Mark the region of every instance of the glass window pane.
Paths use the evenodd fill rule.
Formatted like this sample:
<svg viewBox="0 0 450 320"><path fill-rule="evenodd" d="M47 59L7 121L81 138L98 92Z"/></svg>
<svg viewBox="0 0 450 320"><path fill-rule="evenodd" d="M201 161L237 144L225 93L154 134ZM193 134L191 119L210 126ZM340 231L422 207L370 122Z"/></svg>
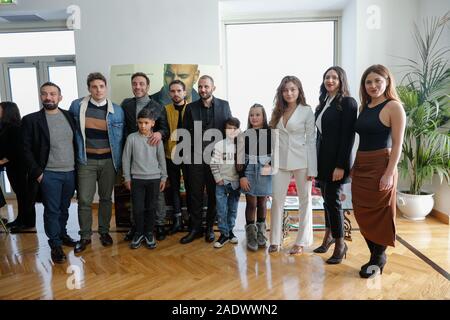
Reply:
<svg viewBox="0 0 450 320"><path fill-rule="evenodd" d="M72 101L78 98L76 67L74 66L55 66L53 67L49 67L49 77L50 81L56 84L61 88L63 99L59 105L63 109L68 110Z"/></svg>
<svg viewBox="0 0 450 320"><path fill-rule="evenodd" d="M319 21L313 22L266 23L226 25L227 52L228 97L233 114L246 125L249 107L255 103L261 103L265 108L269 119L273 106L273 102L277 87L284 76L289 75L297 76L302 83L307 103L314 108L318 103L318 93L324 71L334 63L334 21Z"/></svg>
<svg viewBox="0 0 450 320"><path fill-rule="evenodd" d="M10 83L11 87L12 99L18 106L22 117L30 113L34 112L39 111L40 107L38 92L38 86L36 72L36 67L26 67L24 68L9 68Z"/></svg>
<svg viewBox="0 0 450 320"><path fill-rule="evenodd" d="M17 33L0 33L0 58L7 57L41 56L58 55L75 55L74 31L52 31L50 32L39 32Z"/></svg>

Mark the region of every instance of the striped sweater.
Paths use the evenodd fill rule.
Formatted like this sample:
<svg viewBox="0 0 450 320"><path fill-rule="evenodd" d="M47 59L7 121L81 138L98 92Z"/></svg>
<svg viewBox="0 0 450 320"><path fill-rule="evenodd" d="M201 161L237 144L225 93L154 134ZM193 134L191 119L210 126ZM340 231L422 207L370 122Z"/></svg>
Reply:
<svg viewBox="0 0 450 320"><path fill-rule="evenodd" d="M86 152L88 158L95 159L104 159L111 158L111 152L108 133L108 128L106 120L107 110L107 104L102 106L98 106L94 105L90 100L86 110L85 120Z"/></svg>

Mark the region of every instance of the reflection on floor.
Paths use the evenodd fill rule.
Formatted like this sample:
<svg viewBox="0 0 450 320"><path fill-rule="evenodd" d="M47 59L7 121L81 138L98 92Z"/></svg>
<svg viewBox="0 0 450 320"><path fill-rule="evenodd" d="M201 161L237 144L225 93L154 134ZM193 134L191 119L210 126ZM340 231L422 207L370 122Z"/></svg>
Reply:
<svg viewBox="0 0 450 320"><path fill-rule="evenodd" d="M246 203L241 201L235 231L240 243L234 245L229 243L219 250L201 239L182 246L178 241L185 234L181 233L169 237L151 251L143 247L132 251L123 240L124 234L113 227L111 234L115 242L112 247L103 248L95 232L91 247L79 256L75 256L72 248L64 248L68 258L67 264L53 265L42 223L43 206L38 205L37 233L11 234L0 233L0 299L226 299L230 300L245 299L450 299L450 282L447 275L450 270L450 228L431 217L422 222L413 222L397 217L397 228L399 236L408 244L441 268L441 273L399 241L396 247L388 249L388 262L381 277L365 280L358 278L359 267L368 260L368 251L360 232L353 230L353 242L348 242L349 250L346 258L341 265L328 265L324 262L332 253L332 247L327 254L315 254L311 251L322 242L323 231L314 231L314 245L301 256L289 256L288 250L296 235L292 231L280 253L268 254L266 249L253 252L246 251L244 207ZM78 239L77 204L73 203L70 209L69 234ZM13 206L1 209L1 215L10 219L14 217ZM321 213L315 211L315 222L321 223ZM357 228L357 224L352 217L353 228Z"/></svg>

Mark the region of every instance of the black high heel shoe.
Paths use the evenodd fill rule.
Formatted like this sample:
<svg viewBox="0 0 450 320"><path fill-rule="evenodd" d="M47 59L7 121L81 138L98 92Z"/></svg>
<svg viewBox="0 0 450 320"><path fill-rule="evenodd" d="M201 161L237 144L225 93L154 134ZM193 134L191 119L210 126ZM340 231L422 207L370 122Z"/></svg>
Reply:
<svg viewBox="0 0 450 320"><path fill-rule="evenodd" d="M339 264L342 262L343 258L346 258L346 254L348 249L347 245L344 242L344 248L341 254L340 255L334 256L334 255L327 260L326 261L327 264Z"/></svg>
<svg viewBox="0 0 450 320"><path fill-rule="evenodd" d="M369 278L373 276L379 272L380 276L383 272L383 269L385 265L387 260L385 252L386 248L386 246L375 244L374 247L373 254L368 264L364 265L359 273L360 277L363 278Z"/></svg>
<svg viewBox="0 0 450 320"><path fill-rule="evenodd" d="M359 274L361 278L369 278L377 274L378 274L378 270L379 272L379 274L382 275L385 263L380 265L376 264L371 264L369 265L365 268L360 271Z"/></svg>
<svg viewBox="0 0 450 320"><path fill-rule="evenodd" d="M373 258L372 253L371 256L368 262L361 266L360 270L366 269L372 262L371 262Z"/></svg>
<svg viewBox="0 0 450 320"><path fill-rule="evenodd" d="M326 253L331 245L335 243L335 239L334 238L329 242L324 245L325 244L323 244L317 248L313 250L313 252L318 253Z"/></svg>

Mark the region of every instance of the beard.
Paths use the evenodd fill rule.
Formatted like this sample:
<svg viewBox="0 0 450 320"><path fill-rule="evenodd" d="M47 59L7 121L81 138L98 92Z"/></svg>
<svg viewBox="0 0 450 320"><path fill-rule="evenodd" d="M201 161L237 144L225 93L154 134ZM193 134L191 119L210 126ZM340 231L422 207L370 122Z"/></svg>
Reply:
<svg viewBox="0 0 450 320"><path fill-rule="evenodd" d="M184 98L178 97L174 97L173 99L172 97L172 101L175 105L179 105L183 104L184 100Z"/></svg>
<svg viewBox="0 0 450 320"><path fill-rule="evenodd" d="M55 110L58 106L58 104L52 103L43 103L43 107L47 110L52 111L50 110Z"/></svg>
<svg viewBox="0 0 450 320"><path fill-rule="evenodd" d="M205 101L209 99L212 95L213 94L207 93L203 93L205 94L200 94L202 100L206 100Z"/></svg>

